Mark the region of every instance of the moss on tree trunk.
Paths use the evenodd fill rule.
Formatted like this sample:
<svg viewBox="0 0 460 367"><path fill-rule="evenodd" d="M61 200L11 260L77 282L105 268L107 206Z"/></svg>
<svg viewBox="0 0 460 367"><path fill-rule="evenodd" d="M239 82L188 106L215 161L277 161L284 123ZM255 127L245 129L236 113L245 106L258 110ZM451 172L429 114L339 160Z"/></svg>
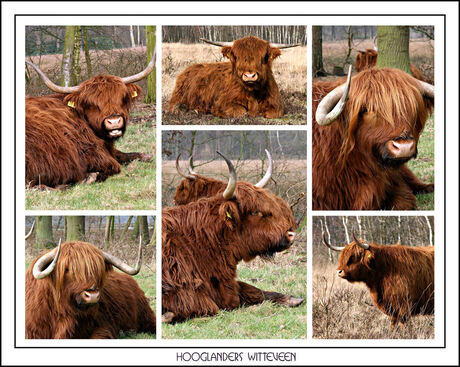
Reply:
<svg viewBox="0 0 460 367"><path fill-rule="evenodd" d="M377 66L379 68L386 67L399 69L412 75L410 67L409 52L409 26L377 26L378 48Z"/></svg>

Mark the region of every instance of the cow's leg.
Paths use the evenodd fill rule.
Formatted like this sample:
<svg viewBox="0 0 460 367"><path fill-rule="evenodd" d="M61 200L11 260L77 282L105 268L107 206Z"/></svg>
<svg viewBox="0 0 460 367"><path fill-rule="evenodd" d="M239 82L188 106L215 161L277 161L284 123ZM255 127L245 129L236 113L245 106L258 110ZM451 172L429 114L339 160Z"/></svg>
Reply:
<svg viewBox="0 0 460 367"><path fill-rule="evenodd" d="M135 160L146 162L152 161L153 157L153 154L140 153L136 152L125 153L120 151L116 149L113 149L113 153L116 160L121 164L125 164Z"/></svg>
<svg viewBox="0 0 460 367"><path fill-rule="evenodd" d="M403 165L400 169L403 178L414 194L421 193L430 193L434 191L434 184L426 184L424 183L416 177L414 173L405 165Z"/></svg>
<svg viewBox="0 0 460 367"><path fill-rule="evenodd" d="M401 180L399 183L394 185L392 191L389 195L390 195L385 203L384 207L391 210L414 210L416 206L417 201L415 196L413 193L411 188L407 185L405 181Z"/></svg>
<svg viewBox="0 0 460 367"><path fill-rule="evenodd" d="M90 337L90 339L113 339L115 338L113 330L107 327L97 327L92 333Z"/></svg>
<svg viewBox="0 0 460 367"><path fill-rule="evenodd" d="M224 118L237 118L242 117L248 113L248 109L241 104L230 101L223 99L219 99L213 106L211 109L211 114Z"/></svg>
<svg viewBox="0 0 460 367"><path fill-rule="evenodd" d="M275 292L270 292L261 290L249 284L239 281L238 280L239 290L239 295L241 304L248 305L252 305L262 303L265 299L278 304L285 305L291 307L295 307L300 305L304 300L301 298L297 298L279 293Z"/></svg>

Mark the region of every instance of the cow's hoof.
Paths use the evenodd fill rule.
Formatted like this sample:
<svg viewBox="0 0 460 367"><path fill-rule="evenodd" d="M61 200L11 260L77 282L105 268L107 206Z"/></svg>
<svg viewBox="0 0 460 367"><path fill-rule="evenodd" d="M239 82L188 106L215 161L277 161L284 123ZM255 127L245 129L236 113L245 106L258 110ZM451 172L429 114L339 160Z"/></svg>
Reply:
<svg viewBox="0 0 460 367"><path fill-rule="evenodd" d="M152 155L154 154L151 154L141 153L141 155L139 159L140 161L144 162L148 162L152 161L154 156Z"/></svg>
<svg viewBox="0 0 460 367"><path fill-rule="evenodd" d="M285 306L286 305L290 307L296 307L303 303L304 301L304 299L302 298L289 297L289 299L285 302Z"/></svg>
<svg viewBox="0 0 460 367"><path fill-rule="evenodd" d="M97 181L97 178L99 174L99 172L90 172L87 177L82 181L80 182L84 184L89 184L93 183Z"/></svg>
<svg viewBox="0 0 460 367"><path fill-rule="evenodd" d="M162 322L165 323L171 323L173 320L175 315L173 315L175 314L171 312L167 312L162 315Z"/></svg>

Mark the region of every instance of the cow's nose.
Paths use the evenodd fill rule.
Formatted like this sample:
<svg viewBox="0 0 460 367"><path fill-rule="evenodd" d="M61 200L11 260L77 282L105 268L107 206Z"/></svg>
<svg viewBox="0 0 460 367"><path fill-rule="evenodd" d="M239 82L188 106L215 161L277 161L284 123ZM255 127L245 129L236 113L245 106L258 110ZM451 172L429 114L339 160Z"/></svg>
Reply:
<svg viewBox="0 0 460 367"><path fill-rule="evenodd" d="M100 296L98 291L83 291L81 295L82 297L83 302L89 304L93 303L97 303L99 300L99 298Z"/></svg>
<svg viewBox="0 0 460 367"><path fill-rule="evenodd" d="M337 275L340 277L342 277L343 273L343 270L339 269L337 271Z"/></svg>
<svg viewBox="0 0 460 367"><path fill-rule="evenodd" d="M115 117L111 117L106 119L106 125L107 127L112 129L115 128L119 128L123 126L123 119L121 116L117 116Z"/></svg>
<svg viewBox="0 0 460 367"><path fill-rule="evenodd" d="M415 147L416 149L415 142L412 140L402 141L398 141L392 140L387 143L387 146L390 151L395 158L408 158L412 157L415 153Z"/></svg>
<svg viewBox="0 0 460 367"><path fill-rule="evenodd" d="M243 80L246 81L256 81L258 78L258 74L255 72L245 72L243 75Z"/></svg>
<svg viewBox="0 0 460 367"><path fill-rule="evenodd" d="M287 231L286 233L286 237L289 242L293 242L295 238L296 234L295 232L291 231Z"/></svg>

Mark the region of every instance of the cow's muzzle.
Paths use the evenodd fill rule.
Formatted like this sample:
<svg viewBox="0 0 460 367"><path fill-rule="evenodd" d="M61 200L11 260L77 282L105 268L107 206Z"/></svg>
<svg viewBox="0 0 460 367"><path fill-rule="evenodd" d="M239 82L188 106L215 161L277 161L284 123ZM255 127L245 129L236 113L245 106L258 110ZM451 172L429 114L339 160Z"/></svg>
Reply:
<svg viewBox="0 0 460 367"><path fill-rule="evenodd" d="M244 72L242 76L242 80L246 83L253 83L258 81L259 77L257 72Z"/></svg>
<svg viewBox="0 0 460 367"><path fill-rule="evenodd" d="M386 143L386 147L392 156L394 158L399 159L403 159L412 158L416 153L416 143L412 138L407 140L391 140Z"/></svg>
<svg viewBox="0 0 460 367"><path fill-rule="evenodd" d="M77 303L81 305L89 305L98 303L100 298L100 292L97 290L92 289L88 289L81 292L77 297Z"/></svg>
<svg viewBox="0 0 460 367"><path fill-rule="evenodd" d="M114 115L109 117L104 120L104 124L105 128L108 131L108 135L113 138L116 138L122 136L123 132L124 123L124 119L122 116L118 115Z"/></svg>
<svg viewBox="0 0 460 367"><path fill-rule="evenodd" d="M337 269L337 273L338 277L343 278L345 278L345 272L341 269Z"/></svg>

